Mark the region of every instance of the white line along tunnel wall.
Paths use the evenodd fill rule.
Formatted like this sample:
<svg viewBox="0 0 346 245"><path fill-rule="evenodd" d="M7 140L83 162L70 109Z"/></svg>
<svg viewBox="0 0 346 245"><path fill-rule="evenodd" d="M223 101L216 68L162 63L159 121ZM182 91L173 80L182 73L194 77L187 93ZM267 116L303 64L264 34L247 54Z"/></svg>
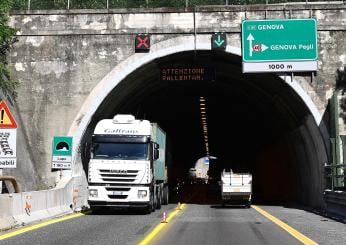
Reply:
<svg viewBox="0 0 346 245"><path fill-rule="evenodd" d="M171 171L172 177L182 176L186 166L203 155L200 139L199 121L195 116L194 102L202 93L208 100L210 149L218 155L219 167L233 167L254 172L254 191L258 201L288 202L292 200L321 208L323 184L322 164L327 158L325 144L328 134L322 120L321 114L307 93L296 80L289 77L280 77L274 74L243 74L241 70L241 49L227 46L226 52L210 52L210 36L198 36L195 43L194 37L180 37L160 42L152 46L149 53L135 54L117 66L99 82L86 100L71 127L68 135L73 136L73 175L83 175L88 161L82 162L81 156L89 153L85 143L90 136L97 121L103 118L112 118L115 113L130 113L142 118L151 118L165 126L168 134L172 136L171 145L181 145L172 154L172 163L178 172ZM162 67L173 67L178 66L206 66L215 68L216 80L203 83L190 82L162 82L158 77ZM279 193L280 186L288 190L288 194ZM183 154L191 154L185 160ZM234 152L233 157L229 156L228 152ZM276 195L277 199L269 200ZM184 152L183 146L189 151ZM66 170L65 175L71 173Z"/></svg>

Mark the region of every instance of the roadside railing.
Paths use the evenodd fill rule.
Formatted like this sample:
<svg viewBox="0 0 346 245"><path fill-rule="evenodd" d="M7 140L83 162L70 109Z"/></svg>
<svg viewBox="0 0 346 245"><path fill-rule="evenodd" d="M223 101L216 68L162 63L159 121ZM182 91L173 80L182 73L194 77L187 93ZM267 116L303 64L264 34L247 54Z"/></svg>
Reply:
<svg viewBox="0 0 346 245"><path fill-rule="evenodd" d="M13 0L13 5L12 10L47 10L92 9L105 9L128 8L147 8L170 7L174 7L181 8L198 6L209 5L239 5L262 4L298 3L305 3L324 2L320 0ZM336 2L345 3L346 1L342 0L343 1L329 1L332 2Z"/></svg>
<svg viewBox="0 0 346 245"><path fill-rule="evenodd" d="M346 168L346 164L327 164L327 162L324 166L325 172L326 184L326 188L332 190L332 191L337 190L346 191L346 182L345 184L346 176L345 172Z"/></svg>

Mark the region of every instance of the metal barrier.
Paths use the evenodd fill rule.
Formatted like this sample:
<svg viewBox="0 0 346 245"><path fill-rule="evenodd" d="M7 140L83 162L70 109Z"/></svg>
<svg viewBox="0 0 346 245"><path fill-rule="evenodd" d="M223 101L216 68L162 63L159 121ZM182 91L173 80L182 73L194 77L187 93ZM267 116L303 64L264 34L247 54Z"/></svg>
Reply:
<svg viewBox="0 0 346 245"><path fill-rule="evenodd" d="M14 0L13 3L12 10L47 10L92 9L105 9L128 8L147 8L170 7L174 7L181 8L198 6L209 5L239 5L264 4L301 3L312 3L317 2L321 3L324 1L318 0ZM332 1L327 3L335 2L340 3L345 3L345 0L340 1Z"/></svg>
<svg viewBox="0 0 346 245"><path fill-rule="evenodd" d="M333 191L336 190L341 190L346 191L345 181L346 179L345 171L346 169L346 164L329 164L325 163L324 168L325 176L326 180L327 188Z"/></svg>

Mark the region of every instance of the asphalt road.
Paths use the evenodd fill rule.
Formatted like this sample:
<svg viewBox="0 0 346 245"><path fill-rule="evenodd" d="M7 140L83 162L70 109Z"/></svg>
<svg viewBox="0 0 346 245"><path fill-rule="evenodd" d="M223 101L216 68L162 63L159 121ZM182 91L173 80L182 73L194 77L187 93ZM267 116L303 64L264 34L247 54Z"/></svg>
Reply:
<svg viewBox="0 0 346 245"><path fill-rule="evenodd" d="M256 210L239 207L229 207L223 208L219 205L197 205L193 204L187 206L183 214L179 216L169 225L168 229L166 229L150 244L157 245L197 244L214 245L235 244L278 245L292 245L301 244L299 241L260 214Z"/></svg>
<svg viewBox="0 0 346 245"><path fill-rule="evenodd" d="M235 244L242 245L273 244L277 245L296 244L301 244L297 239L252 208L234 207L222 207L218 204L193 204L189 203L172 218L148 244L153 245L202 245ZM149 215L133 212L108 212L97 214L90 214L53 224L34 230L29 231L20 235L0 241L0 245L29 245L33 244L72 245L80 244L87 245L91 244L100 245L106 244L115 245L136 245L151 233L157 224L161 224L163 211L170 213L176 209L177 204L170 204ZM279 206L260 206L260 208L268 212L319 244L334 245L346 245L346 225L311 212L296 208Z"/></svg>
<svg viewBox="0 0 346 245"><path fill-rule="evenodd" d="M92 244L99 245L136 245L145 238L151 237L151 231L159 224L163 227L159 232L148 244L153 245L223 245L227 244L248 245L274 245L301 244L301 242L253 208L221 206L217 190L210 187L197 185L184 187L184 192L175 199L187 203L186 208L177 212L173 212L177 208L177 203L170 204L148 215L137 212L118 211L90 214L53 224L0 241L0 245L29 245L33 244L38 245L73 245L79 244L88 245ZM346 245L346 224L324 217L300 207L284 206L258 206L263 210L274 216L320 245ZM177 213L167 224L161 224L163 212L170 213Z"/></svg>
<svg viewBox="0 0 346 245"><path fill-rule="evenodd" d="M158 210L148 215L137 212L128 212L124 211L106 212L98 214L93 214L85 215L58 223L49 225L39 229L27 232L11 238L0 241L0 245L77 245L81 244L86 245L133 245L138 243L143 238L145 233L149 232L154 226L162 221L162 215L163 211L170 212L176 208L177 204L170 204L166 206L162 206L162 210Z"/></svg>

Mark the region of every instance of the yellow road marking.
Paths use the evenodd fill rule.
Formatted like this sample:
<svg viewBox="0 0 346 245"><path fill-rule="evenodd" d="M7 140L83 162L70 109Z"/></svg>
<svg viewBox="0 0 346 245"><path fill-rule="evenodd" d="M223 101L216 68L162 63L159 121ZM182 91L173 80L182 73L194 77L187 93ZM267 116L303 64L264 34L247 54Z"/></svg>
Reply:
<svg viewBox="0 0 346 245"><path fill-rule="evenodd" d="M317 243L307 237L288 225L277 218L268 213L262 209L254 205L251 205L251 207L273 222L286 231L294 237L304 244L311 245L317 245Z"/></svg>
<svg viewBox="0 0 346 245"><path fill-rule="evenodd" d="M56 223L64 221L78 217L85 215L84 213L75 213L77 214L73 214L58 218L49 220L44 222L26 227L7 233L3 235L0 235L0 241L6 239L22 234L26 232L34 230Z"/></svg>
<svg viewBox="0 0 346 245"><path fill-rule="evenodd" d="M166 223L161 223L156 226L141 242L140 241L138 245L144 245L149 244L149 243L159 232L160 231L164 228L167 223L175 216L186 206L185 204L181 204L180 207L180 209L177 209L170 213L166 220L168 222Z"/></svg>

